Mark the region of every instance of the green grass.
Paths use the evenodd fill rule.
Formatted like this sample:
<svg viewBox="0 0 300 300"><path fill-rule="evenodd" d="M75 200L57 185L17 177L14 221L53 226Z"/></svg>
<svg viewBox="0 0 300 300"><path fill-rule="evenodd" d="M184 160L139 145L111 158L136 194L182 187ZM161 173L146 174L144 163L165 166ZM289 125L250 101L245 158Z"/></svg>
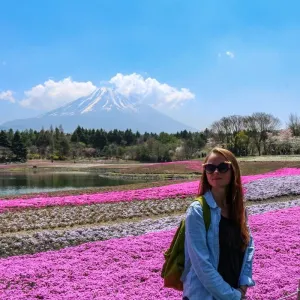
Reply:
<svg viewBox="0 0 300 300"><path fill-rule="evenodd" d="M181 174L193 174L197 173L201 171L200 167L198 172L195 170L191 169L188 165L180 164L165 164L167 165L159 164L155 165L155 164L150 166L149 165L132 167L120 170L119 171L120 173L129 174Z"/></svg>
<svg viewBox="0 0 300 300"><path fill-rule="evenodd" d="M277 161L288 162L286 161L292 162L299 161L300 163L300 155L273 155L275 156L269 155L263 155L261 156L257 156L241 157L237 159L240 161L246 161L250 162L260 161L272 162L274 161L279 162Z"/></svg>
<svg viewBox="0 0 300 300"><path fill-rule="evenodd" d="M239 163L241 170L241 174L244 175L251 175L260 174L272 171L283 168L300 168L300 161L240 161Z"/></svg>

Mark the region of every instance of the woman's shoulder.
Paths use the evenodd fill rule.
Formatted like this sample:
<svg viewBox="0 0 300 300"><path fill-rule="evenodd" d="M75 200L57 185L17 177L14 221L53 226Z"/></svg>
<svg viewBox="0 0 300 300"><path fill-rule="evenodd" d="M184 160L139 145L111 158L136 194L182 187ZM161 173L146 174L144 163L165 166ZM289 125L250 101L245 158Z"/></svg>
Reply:
<svg viewBox="0 0 300 300"><path fill-rule="evenodd" d="M195 199L189 206L187 210L187 216L189 215L202 214L203 210L202 206L199 201Z"/></svg>
<svg viewBox="0 0 300 300"><path fill-rule="evenodd" d="M195 197L194 201L190 204L187 210L187 216L203 216L203 205L199 200L200 197L204 197L206 202L207 202L207 199L211 196L210 194L210 190L203 195L199 195L195 196Z"/></svg>
<svg viewBox="0 0 300 300"><path fill-rule="evenodd" d="M187 210L185 219L185 223L190 225L188 226L191 228L198 228L201 224L205 224L203 208L199 201L195 200L189 206Z"/></svg>
<svg viewBox="0 0 300 300"><path fill-rule="evenodd" d="M208 192L203 195L196 195L194 200L189 206L189 208L194 209L200 209L202 212L202 205L200 201L199 200L203 197L205 202L206 200L210 195L209 196L209 192Z"/></svg>

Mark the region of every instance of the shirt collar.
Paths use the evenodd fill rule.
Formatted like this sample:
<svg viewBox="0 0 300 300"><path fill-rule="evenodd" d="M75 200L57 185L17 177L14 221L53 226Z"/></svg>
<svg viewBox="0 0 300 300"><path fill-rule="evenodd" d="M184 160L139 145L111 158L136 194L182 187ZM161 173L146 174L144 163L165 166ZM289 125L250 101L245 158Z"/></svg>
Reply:
<svg viewBox="0 0 300 300"><path fill-rule="evenodd" d="M210 190L208 191L204 194L204 196L206 201L208 205L212 208L217 208L218 206L215 201L213 196Z"/></svg>

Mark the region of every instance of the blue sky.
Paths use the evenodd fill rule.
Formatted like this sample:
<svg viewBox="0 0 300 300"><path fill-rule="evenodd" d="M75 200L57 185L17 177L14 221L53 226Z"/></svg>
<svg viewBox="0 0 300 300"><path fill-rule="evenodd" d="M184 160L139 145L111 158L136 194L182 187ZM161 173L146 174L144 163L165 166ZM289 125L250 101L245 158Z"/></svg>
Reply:
<svg viewBox="0 0 300 300"><path fill-rule="evenodd" d="M143 81L150 77L152 84L155 80L162 104L159 109L178 120L201 130L222 117L234 114L244 115L259 111L270 113L280 118L284 127L290 113L298 111L300 96L300 2L292 0L286 2L274 0L231 1L199 0L180 1L176 0L63 0L41 1L29 0L25 2L12 0L1 2L0 33L1 37L0 60L0 123L17 118L34 116L55 107L112 79L118 74L123 87L126 79ZM175 99L174 105L166 99ZM166 83L169 89L165 91Z"/></svg>

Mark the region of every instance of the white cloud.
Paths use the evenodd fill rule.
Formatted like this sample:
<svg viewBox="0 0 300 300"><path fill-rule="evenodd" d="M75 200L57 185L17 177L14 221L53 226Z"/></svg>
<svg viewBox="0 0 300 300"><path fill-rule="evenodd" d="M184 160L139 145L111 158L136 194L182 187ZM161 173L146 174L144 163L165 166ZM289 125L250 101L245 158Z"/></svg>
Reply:
<svg viewBox="0 0 300 300"><path fill-rule="evenodd" d="M169 85L165 83L161 83L154 78L149 77L145 79L142 75L134 73L129 75L124 75L119 73L112 77L109 83L115 86L116 90L122 94L127 96L130 95L135 95L139 97L146 102L150 103L154 106L162 106L175 107L182 104L187 101L195 98L195 95L186 88L178 89Z"/></svg>
<svg viewBox="0 0 300 300"><path fill-rule="evenodd" d="M195 95L186 88L176 88L164 83L161 83L154 78L145 78L141 75L136 73L125 75L118 73L107 82L102 82L102 85L111 85L120 93L127 96L131 95L137 97L138 101L142 101L157 107L168 107L172 108L177 107L189 100L195 98ZM40 110L48 111L62 106L69 102L76 100L81 97L86 96L93 92L97 87L91 82L76 82L69 77L59 81L57 81L50 79L41 84L39 84L24 92L24 98L18 103L25 107Z"/></svg>
<svg viewBox="0 0 300 300"><path fill-rule="evenodd" d="M85 82L76 82L69 77L59 81L55 81L51 79L47 80L42 84L37 85L28 90L24 92L25 98L19 102L22 106L39 110L49 110L54 109L63 105L67 103L75 100L81 97L86 96L93 92L96 87L91 81Z"/></svg>
<svg viewBox="0 0 300 300"><path fill-rule="evenodd" d="M7 91L0 92L0 100L3 100L8 101L12 103L15 103L15 100L13 96L13 92L11 90L7 90Z"/></svg>
<svg viewBox="0 0 300 300"><path fill-rule="evenodd" d="M230 51L226 51L226 53L225 54L232 59L235 57L234 53Z"/></svg>

